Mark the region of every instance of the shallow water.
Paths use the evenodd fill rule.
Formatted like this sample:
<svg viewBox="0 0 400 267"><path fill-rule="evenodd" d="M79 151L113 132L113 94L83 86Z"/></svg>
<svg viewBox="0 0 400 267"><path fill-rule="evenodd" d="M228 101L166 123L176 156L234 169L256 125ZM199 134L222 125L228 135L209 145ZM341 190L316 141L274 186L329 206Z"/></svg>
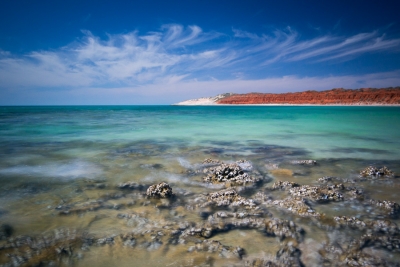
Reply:
<svg viewBox="0 0 400 267"><path fill-rule="evenodd" d="M288 197L287 191L267 191L276 180L295 182L302 185L322 185L316 181L322 176L332 176L352 181L344 185L364 189L365 199L388 200L400 203L398 176L382 178L359 178L359 171L370 165L379 167L386 166L396 174L400 174L400 107L242 107L234 106L212 107L146 106L74 106L70 107L0 107L0 224L12 225L12 234L8 239L23 236L39 238L67 229L97 240L111 236L114 241L104 244L97 243L85 247L73 243L73 253L51 253L39 260L45 265L78 266L108 266L117 264L121 266L221 266L238 265L255 258L274 258L281 245L290 241L267 235L256 229L237 229L215 234L211 237L172 243L164 237L157 238L149 232L175 228L183 221L196 226L207 221L204 210L190 207L198 196L223 189L224 185L210 185L203 182L203 159L208 158L231 162L246 158L262 178L262 182L255 187L239 192L243 197L254 198L257 192L265 192L273 201ZM260 204L260 207L276 218L291 220L306 230L303 239L295 242L302 251L302 262L307 266L321 266L321 256L304 248L308 243L320 248L323 244L345 239L352 234L356 240L363 235L353 229L327 230L329 223L316 223L314 219L300 217L288 211ZM398 216L389 216L360 201L345 200L326 204L310 203L311 207L328 218L345 215L367 220L386 219L398 224ZM177 198L171 201L147 199L144 195L148 186L163 181L170 184ZM219 241L223 246L244 248L245 253L241 258L225 252L192 248L206 239ZM9 240L2 238L0 254L0 264L11 266L30 264L29 257L19 263L7 256L12 251L3 247ZM118 185L129 180L147 186L139 190L121 190ZM397 260L400 254L394 250L373 252L374 256ZM128 233L138 235L135 246L126 245L119 236ZM291 164L291 160L315 159L319 164L311 166ZM135 214L135 219L121 218L120 214ZM65 208L72 212L62 215Z"/></svg>

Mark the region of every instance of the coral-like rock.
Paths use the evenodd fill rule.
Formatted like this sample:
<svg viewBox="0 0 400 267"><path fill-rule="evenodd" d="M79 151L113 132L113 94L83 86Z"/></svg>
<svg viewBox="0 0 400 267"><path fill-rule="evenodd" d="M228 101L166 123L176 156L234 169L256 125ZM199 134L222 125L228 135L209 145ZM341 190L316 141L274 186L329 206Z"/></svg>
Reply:
<svg viewBox="0 0 400 267"><path fill-rule="evenodd" d="M251 169L251 165L247 162L243 162L233 163L230 164L222 163L220 165L206 169L202 171L208 175L204 177L204 181L210 183L224 183L232 186L239 185L243 186L247 184L253 184L259 181L259 179L255 177L251 176L242 169L241 164L247 169Z"/></svg>
<svg viewBox="0 0 400 267"><path fill-rule="evenodd" d="M285 209L293 213L303 217L321 217L321 214L317 212L309 206L308 206L304 200L305 199L297 199L290 197L287 198L282 200L278 200L272 201L272 204Z"/></svg>
<svg viewBox="0 0 400 267"><path fill-rule="evenodd" d="M289 189L295 187L299 187L300 185L296 183L287 181L277 181L272 185L272 189L279 189L284 190Z"/></svg>
<svg viewBox="0 0 400 267"><path fill-rule="evenodd" d="M172 196L173 196L172 188L167 183L163 182L161 182L161 183L153 185L150 186L147 190L146 195L150 197L161 198L168 198Z"/></svg>
<svg viewBox="0 0 400 267"><path fill-rule="evenodd" d="M375 177L382 176L387 176L389 177L394 176L394 173L385 166L381 168L378 169L378 168L371 166L369 166L360 172L360 175L363 176L377 176Z"/></svg>
<svg viewBox="0 0 400 267"><path fill-rule="evenodd" d="M298 165L315 165L318 163L314 160L294 160L290 162L291 164Z"/></svg>
<svg viewBox="0 0 400 267"><path fill-rule="evenodd" d="M219 206L244 207L247 209L252 209L256 208L256 203L251 199L247 199L241 196L233 189L227 189L225 190L221 190L207 195L207 202L203 205L206 206L212 204Z"/></svg>
<svg viewBox="0 0 400 267"><path fill-rule="evenodd" d="M291 188L289 191L292 196L297 197L304 197L312 200L318 202L341 201L343 200L343 194L339 191L344 189L344 188L343 184L339 184L337 185L332 185L321 187L305 185L298 187Z"/></svg>
<svg viewBox="0 0 400 267"><path fill-rule="evenodd" d="M370 203L374 205L378 208L383 209L387 213L392 216L395 216L399 214L400 212L400 205L395 202L386 200L381 201L379 200L375 200L371 199L370 202Z"/></svg>

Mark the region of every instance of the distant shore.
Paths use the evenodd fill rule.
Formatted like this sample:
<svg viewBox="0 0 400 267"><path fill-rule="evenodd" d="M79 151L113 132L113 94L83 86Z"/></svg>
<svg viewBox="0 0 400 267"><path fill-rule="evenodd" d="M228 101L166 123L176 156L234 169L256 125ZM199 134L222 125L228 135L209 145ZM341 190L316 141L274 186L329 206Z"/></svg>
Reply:
<svg viewBox="0 0 400 267"><path fill-rule="evenodd" d="M216 103L208 104L185 104L177 103L171 105L176 106L322 106L345 106L372 107L400 107L400 104L220 104Z"/></svg>
<svg viewBox="0 0 400 267"><path fill-rule="evenodd" d="M274 94L270 93L253 93L241 94L227 93L218 95L214 97L205 97L183 101L173 105L179 105L190 106L194 105L198 106L207 105L236 105L259 106L400 106L400 87L390 88L382 88L378 89L374 88L348 89L339 88L323 91L309 91L289 93Z"/></svg>

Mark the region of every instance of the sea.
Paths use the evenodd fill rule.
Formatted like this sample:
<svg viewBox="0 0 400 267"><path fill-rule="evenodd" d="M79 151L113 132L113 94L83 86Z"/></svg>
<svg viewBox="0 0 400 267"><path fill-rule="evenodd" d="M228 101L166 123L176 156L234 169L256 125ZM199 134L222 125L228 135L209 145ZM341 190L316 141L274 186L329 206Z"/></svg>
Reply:
<svg viewBox="0 0 400 267"><path fill-rule="evenodd" d="M397 205L400 201L400 107L364 106L2 106L0 113L0 266L264 266L269 260L279 266L285 266L284 255L289 255L298 266L335 266L338 262L352 266L349 261L380 264L398 264L400 257L399 219ZM229 206L201 205L209 194L232 187L228 183L211 184L204 181L208 169L222 163L245 162L249 167L244 172L260 178L256 184L233 187L242 198L253 199L259 212ZM276 181L285 181L317 188L325 186L322 177L332 185L341 184L342 199L322 202L305 196L302 200L312 212L319 213L320 217L298 214L291 208L276 203L291 196L290 190L271 190ZM235 227L225 221L239 218L265 220L275 219L290 222L302 229L298 239L269 232L259 227ZM147 187L165 181L172 189L174 197L170 199L159 199L146 196ZM219 230L214 229L211 236L203 236L190 230L200 228L216 219L218 211L226 214L217 220L229 226ZM389 169L394 175L360 175L361 171L370 166ZM335 218L343 216L365 224L364 229L354 224L340 225ZM365 241L368 234L377 240L385 236L389 243ZM385 229L369 227L374 222L386 223ZM356 190L361 197L348 197L348 192ZM389 208L380 208L377 202L388 203ZM264 195L264 201L259 200L260 193ZM362 246L355 246L357 242L364 242ZM336 254L327 248L336 248Z"/></svg>

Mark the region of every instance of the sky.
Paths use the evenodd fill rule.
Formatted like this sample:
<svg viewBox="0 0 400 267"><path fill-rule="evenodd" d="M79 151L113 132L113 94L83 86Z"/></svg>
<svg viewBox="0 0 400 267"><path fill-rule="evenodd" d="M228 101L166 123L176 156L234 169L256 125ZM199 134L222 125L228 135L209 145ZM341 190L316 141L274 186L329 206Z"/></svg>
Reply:
<svg viewBox="0 0 400 267"><path fill-rule="evenodd" d="M212 96L223 93L246 93L251 92L276 93L343 88L353 89L369 87L378 88L400 86L400 1L343 0L329 1L226 0L133 0L129 1L45 0L1 0L0 5L0 105L114 105L171 104L189 99Z"/></svg>

